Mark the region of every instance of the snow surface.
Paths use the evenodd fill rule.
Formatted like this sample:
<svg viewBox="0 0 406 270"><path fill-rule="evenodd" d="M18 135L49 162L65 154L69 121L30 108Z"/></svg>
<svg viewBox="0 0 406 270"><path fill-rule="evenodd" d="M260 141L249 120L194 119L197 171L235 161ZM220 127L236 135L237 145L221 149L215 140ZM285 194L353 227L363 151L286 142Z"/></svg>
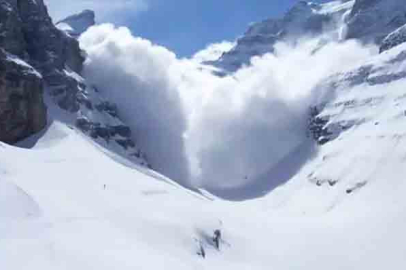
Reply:
<svg viewBox="0 0 406 270"><path fill-rule="evenodd" d="M394 76L404 70L406 45L402 45L340 75L331 77L327 81L342 81L341 87L333 89L339 93L322 111L334 121L355 121L356 125L343 133L335 140L322 147L287 181L269 193L265 190L261 198L244 201L242 192L232 201L225 201L204 191L199 194L185 189L163 176L131 164L114 153L102 148L84 135L64 123L53 120L44 132L16 146L0 145L0 269L188 269L372 269L404 269L406 262L404 225L406 221L405 197L406 187L405 176L406 118L405 77ZM223 237L219 252L214 247L211 238L215 229L221 229ZM197 254L202 244L207 254L205 260ZM362 73L365 66L372 66L368 74ZM360 102L378 98L375 102Z"/></svg>

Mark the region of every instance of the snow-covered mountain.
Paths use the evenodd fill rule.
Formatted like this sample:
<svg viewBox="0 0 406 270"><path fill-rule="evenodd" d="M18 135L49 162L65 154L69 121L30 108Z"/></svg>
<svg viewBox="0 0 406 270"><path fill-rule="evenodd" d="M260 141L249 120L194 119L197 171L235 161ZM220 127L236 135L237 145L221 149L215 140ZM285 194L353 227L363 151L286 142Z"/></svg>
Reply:
<svg viewBox="0 0 406 270"><path fill-rule="evenodd" d="M330 86L336 97L322 107L318 116L328 122L330 127L337 126L338 133L300 168L301 158L307 157L306 150L297 152L271 176L288 181L262 197L251 201L230 202L208 195L196 194L157 174L128 162L113 152L104 149L84 135L55 120L44 133L14 146L0 144L0 239L0 266L5 269L24 269L28 267L46 269L109 269L113 268L184 269L299 269L303 267L315 269L403 269L405 265L404 226L406 219L404 191L406 187L404 179L406 136L404 111L406 107L405 76L399 68L405 65L405 44L328 79L322 85ZM212 239L216 230L222 231L219 251ZM249 195L250 189L235 195L232 200L240 200ZM263 192L268 188L265 182Z"/></svg>
<svg viewBox="0 0 406 270"><path fill-rule="evenodd" d="M252 57L262 55L266 53L273 52L274 45L278 42L285 41L294 42L301 38L310 37L325 32L329 32L329 35L338 40L341 29L336 26L342 23L343 16L351 10L355 1L334 1L324 4L302 1L300 1L295 5L281 18L275 19L273 18L251 25L244 35L238 39L234 48L220 57L217 61L211 63L227 71L235 71L243 65L249 64Z"/></svg>
<svg viewBox="0 0 406 270"><path fill-rule="evenodd" d="M346 38L354 38L359 39L365 42L374 42L378 44L390 33L396 29L406 24L406 7L403 0L356 0L354 6L349 15L346 22L348 28Z"/></svg>
<svg viewBox="0 0 406 270"><path fill-rule="evenodd" d="M78 37L87 30L87 29L96 24L94 11L90 10L85 10L80 13L72 15L56 23L56 26L70 35L74 37Z"/></svg>
<svg viewBox="0 0 406 270"><path fill-rule="evenodd" d="M253 24L243 36L238 39L235 47L228 52L224 54L216 61L207 63L217 66L228 72L233 72L239 69L243 65L249 65L252 57L262 55L266 53L273 52L274 46L277 42L296 42L301 39L310 37L322 33L327 34L326 38L335 40L356 39L366 43L373 43L380 44L386 36L400 27L406 24L406 7L403 0L339 0L321 4L303 1L300 1L286 13L284 17L280 19L269 19L262 22Z"/></svg>
<svg viewBox="0 0 406 270"><path fill-rule="evenodd" d="M83 65L84 53L80 48L77 40L54 26L43 1L24 0L18 3L11 1L1 1L0 10L0 31L2 35L0 47L6 51L1 54L1 63L5 72L5 83L0 95L5 106L0 109L0 125L2 129L0 137L4 142L14 142L42 129L46 126L47 118L49 123L55 118L54 114L62 116L57 119L81 130L107 148L111 148L130 159L141 164L148 165L145 156L136 146L131 136L132 131L120 119L118 109L116 105L103 98L102 94L94 87L86 82L80 75ZM77 31L84 31L94 23L94 13L89 10L63 20ZM47 99L48 115L44 103Z"/></svg>
<svg viewBox="0 0 406 270"><path fill-rule="evenodd" d="M65 33L53 25L41 0L0 0L0 141L0 269L192 269L360 269L379 270L385 268L400 270L406 267L404 225L406 221L406 181L406 43L401 0L382 1L376 0L334 1L320 5L301 1L280 20L269 20L252 25L231 51L224 54L215 64L227 71L234 71L250 61L250 57L272 51L275 43L281 41L299 44L302 38L316 37L315 55L328 42L352 37L364 42L379 42L380 48L368 49L362 61L350 62L338 71L321 78L309 91L313 93L303 136L307 137L254 182L222 190L187 189L179 184L178 179L170 179L148 168L148 161L137 138L142 131L124 122L131 117L150 115L152 130L159 131L152 121L164 110L168 126L175 125L175 118L165 99L154 100L153 107L139 106L149 112L127 111L136 102L130 100L127 107L121 107L110 100L118 93L107 92L106 85L117 91L118 80L98 87L82 70L83 61L99 52L82 52L75 37L94 22L89 11L63 20L75 32ZM184 64L185 58L176 62L171 52L153 46L147 54L142 49L152 45L146 41L134 38L124 44L130 69L123 69L126 76L136 71L133 85L146 87L138 92L146 102L158 94L157 86L172 89L178 80L186 80L186 85L192 87L191 79L177 70L160 70L150 51L158 54L166 65ZM294 107L288 108L288 101L265 103L268 94L248 73L209 78L199 64L196 72L204 90L199 99L210 102L204 94L219 80L224 80L226 87L236 86L232 83L248 77L249 85L264 90L249 101L260 107L278 107L282 115L255 115L256 111L241 117L258 117L261 122L290 121L289 112L300 109ZM237 129L233 134L214 138L220 148L239 135ZM283 136L300 129L290 129L281 135L274 148L288 144ZM129 52L134 42L144 58L132 58ZM109 47L113 47L114 57L120 59L120 47L106 38ZM239 125L249 125L249 131L258 134L268 132L263 128L256 132L253 122L243 122ZM126 38L131 34L121 28L113 39ZM277 81L288 84L300 75L287 73L288 80ZM153 61L154 75L141 65ZM238 110L244 106L241 96L234 96ZM231 159L219 153L214 162ZM196 59L186 64L187 70L195 68ZM153 139L172 134L150 133ZM162 160L176 168L178 160ZM300 98L303 93L297 91L288 99ZM373 18L376 22L372 28L366 20ZM204 130L202 137L210 137L210 130ZM119 80L129 79L117 72ZM220 106L228 96L220 96ZM260 161L254 154L252 165ZM101 30L114 31L111 25ZM237 171L242 163L230 168ZM174 81L167 78L176 72ZM223 114L231 114L232 107ZM265 83L274 82L267 77Z"/></svg>

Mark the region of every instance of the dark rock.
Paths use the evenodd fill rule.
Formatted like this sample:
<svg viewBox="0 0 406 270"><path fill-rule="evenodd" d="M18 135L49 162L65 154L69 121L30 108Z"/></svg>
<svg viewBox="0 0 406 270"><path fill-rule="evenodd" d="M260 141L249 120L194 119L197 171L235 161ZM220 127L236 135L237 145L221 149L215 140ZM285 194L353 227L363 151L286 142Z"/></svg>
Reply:
<svg viewBox="0 0 406 270"><path fill-rule="evenodd" d="M330 136L334 134L328 130L327 125L329 121L328 119L323 118L319 116L320 111L317 107L313 107L311 108L310 109L310 115L308 123L308 130L310 134L310 135L317 143L321 145L325 144L330 141Z"/></svg>
<svg viewBox="0 0 406 270"><path fill-rule="evenodd" d="M84 105L87 109L92 110L93 110L93 105L91 101L86 94L82 91L77 94L77 99L76 99L79 104Z"/></svg>
<svg viewBox="0 0 406 270"><path fill-rule="evenodd" d="M112 135L111 136L110 128L108 127L102 126L98 124L95 124L92 129L90 134L91 136L92 137L96 139L98 138L102 138L106 140L107 141L109 141Z"/></svg>
<svg viewBox="0 0 406 270"><path fill-rule="evenodd" d="M18 9L17 4L17 0L12 1L10 0L6 1L2 0L0 3L0 47L4 48L7 51L22 58L27 58L26 48L26 44L23 33L22 27L22 23L21 19L19 15L16 11Z"/></svg>
<svg viewBox="0 0 406 270"><path fill-rule="evenodd" d="M23 37L23 45L27 55L29 63L41 72L47 85L51 86L52 91L57 88L58 94L64 96L58 98L57 103L62 108L71 112L76 112L79 108L79 103L77 97L80 90L80 86L77 81L66 74L65 69L71 70L77 73L81 72L84 59L77 40L67 35L55 27L42 0L21 0L17 1L7 0L7 2L15 2L16 7L12 9L12 13L19 18L18 25ZM55 95L54 91L51 95Z"/></svg>
<svg viewBox="0 0 406 270"><path fill-rule="evenodd" d="M121 125L117 125L119 126L112 126L110 127L112 135L119 135L123 137L127 138L131 137L131 129L127 126Z"/></svg>
<svg viewBox="0 0 406 270"><path fill-rule="evenodd" d="M64 33L56 28L48 14L47 8L44 4L43 0L21 0L17 1L18 11L22 24L22 31L26 44L26 49L30 57L31 63L45 74L56 69L62 70L67 66L75 72L81 72L83 60L77 39L68 36Z"/></svg>
<svg viewBox="0 0 406 270"><path fill-rule="evenodd" d="M105 112L112 116L113 117L117 118L118 116L118 112L117 107L116 105L105 101L100 103L95 106L98 111L101 112Z"/></svg>
<svg viewBox="0 0 406 270"><path fill-rule="evenodd" d="M0 48L0 141L8 143L14 143L31 135L43 129L47 125L46 107L43 100L43 81L39 73L34 69L14 56Z"/></svg>
<svg viewBox="0 0 406 270"><path fill-rule="evenodd" d="M356 185L352 187L347 189L346 192L348 194L350 194L362 188L367 185L367 182L365 181L363 182L359 182L355 184Z"/></svg>
<svg viewBox="0 0 406 270"><path fill-rule="evenodd" d="M125 149L128 150L130 148L134 148L135 146L135 144L133 140L129 139L116 139L115 141L121 146Z"/></svg>
<svg viewBox="0 0 406 270"><path fill-rule="evenodd" d="M53 72L49 73L44 77L47 82L49 87L50 95L54 97L55 101L59 106L61 108L69 112L75 112L79 111L81 104L91 107L92 105L86 104L88 101L86 95L84 94L85 88L80 82L75 79L71 77L66 75L65 71L54 70Z"/></svg>
<svg viewBox="0 0 406 270"><path fill-rule="evenodd" d="M382 42L380 48L380 53L381 53L397 46L401 44L406 42L406 24L404 25L388 35Z"/></svg>
<svg viewBox="0 0 406 270"><path fill-rule="evenodd" d="M92 130L93 125L92 124L88 119L84 118L78 118L75 123L76 127L77 127L84 132L90 132L88 131Z"/></svg>

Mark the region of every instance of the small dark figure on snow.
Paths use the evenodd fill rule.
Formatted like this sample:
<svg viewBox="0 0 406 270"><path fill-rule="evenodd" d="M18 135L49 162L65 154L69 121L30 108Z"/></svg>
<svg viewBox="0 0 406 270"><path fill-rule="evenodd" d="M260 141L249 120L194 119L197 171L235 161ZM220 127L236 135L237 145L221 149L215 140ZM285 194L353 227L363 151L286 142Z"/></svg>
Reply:
<svg viewBox="0 0 406 270"><path fill-rule="evenodd" d="M217 249L219 250L220 248L221 235L221 231L217 229L217 230L214 231L213 242L214 242Z"/></svg>
<svg viewBox="0 0 406 270"><path fill-rule="evenodd" d="M199 242L199 251L196 253L204 259L206 256L206 255L205 251L201 242Z"/></svg>

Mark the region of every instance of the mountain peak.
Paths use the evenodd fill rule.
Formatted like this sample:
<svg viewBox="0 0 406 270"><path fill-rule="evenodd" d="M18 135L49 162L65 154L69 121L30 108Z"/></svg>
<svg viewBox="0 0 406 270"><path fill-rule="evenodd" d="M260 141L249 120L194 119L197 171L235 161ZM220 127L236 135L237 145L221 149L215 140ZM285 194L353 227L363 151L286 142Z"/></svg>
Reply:
<svg viewBox="0 0 406 270"><path fill-rule="evenodd" d="M79 13L71 15L64 19L56 23L56 25L59 29L64 31L70 35L74 37L78 37L79 36L87 30L87 29L96 24L95 17L95 12L92 10L86 9Z"/></svg>

